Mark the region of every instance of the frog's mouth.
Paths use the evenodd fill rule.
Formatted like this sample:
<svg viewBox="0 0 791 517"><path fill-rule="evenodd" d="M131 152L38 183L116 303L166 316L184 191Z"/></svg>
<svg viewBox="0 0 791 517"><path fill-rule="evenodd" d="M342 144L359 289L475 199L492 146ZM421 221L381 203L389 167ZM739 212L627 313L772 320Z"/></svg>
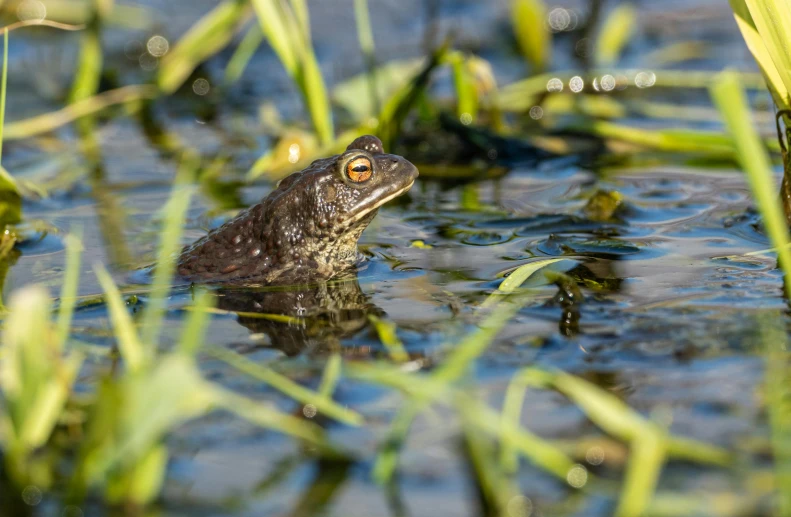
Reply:
<svg viewBox="0 0 791 517"><path fill-rule="evenodd" d="M366 218L370 214L375 211L388 202L404 194L411 189L415 181L413 178L407 185L383 197L368 207L363 209L350 218L347 224L349 228L356 226L358 222Z"/></svg>

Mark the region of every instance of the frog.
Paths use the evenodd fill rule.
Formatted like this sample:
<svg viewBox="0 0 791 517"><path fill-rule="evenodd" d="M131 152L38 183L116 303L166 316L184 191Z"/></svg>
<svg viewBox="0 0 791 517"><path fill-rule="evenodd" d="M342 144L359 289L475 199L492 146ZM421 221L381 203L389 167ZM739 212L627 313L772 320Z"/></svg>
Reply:
<svg viewBox="0 0 791 517"><path fill-rule="evenodd" d="M363 135L353 140L343 153L313 161L309 166L282 179L274 189L259 202L183 249L177 261L177 274L191 283L254 283L258 285L290 285L324 281L353 271L364 258L358 249L358 239L383 205L409 191L419 174L417 167L401 156L384 153L382 141L372 135Z"/></svg>

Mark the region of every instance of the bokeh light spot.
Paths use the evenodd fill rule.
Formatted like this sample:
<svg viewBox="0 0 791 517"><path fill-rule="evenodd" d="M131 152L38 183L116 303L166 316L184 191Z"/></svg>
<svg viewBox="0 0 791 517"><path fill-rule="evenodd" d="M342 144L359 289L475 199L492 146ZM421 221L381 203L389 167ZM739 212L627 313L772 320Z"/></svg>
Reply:
<svg viewBox="0 0 791 517"><path fill-rule="evenodd" d="M299 144L294 143L289 146L289 152L288 161L291 163L296 163L299 161L301 154L301 149Z"/></svg>
<svg viewBox="0 0 791 517"><path fill-rule="evenodd" d="M579 76L575 76L570 79L569 83L569 87L573 93L577 93L581 92L584 87L584 83L583 79Z"/></svg>
<svg viewBox="0 0 791 517"><path fill-rule="evenodd" d="M589 464L594 465L598 465L602 464L605 458L605 452L603 448L599 446L591 446L586 452L586 460Z"/></svg>
<svg viewBox="0 0 791 517"><path fill-rule="evenodd" d="M83 517L84 513L79 507L72 505L68 505L64 507L61 513L61 517Z"/></svg>
<svg viewBox="0 0 791 517"><path fill-rule="evenodd" d="M615 77L609 74L605 74L607 75L602 76L600 83L602 90L607 91L612 91L616 85L616 81Z"/></svg>
<svg viewBox="0 0 791 517"><path fill-rule="evenodd" d="M509 517L530 517L533 512L533 504L530 499L521 495L511 497L507 504L507 512Z"/></svg>
<svg viewBox="0 0 791 517"><path fill-rule="evenodd" d="M561 92L563 89L563 82L558 78L551 78L547 83L547 90L554 93L557 92Z"/></svg>
<svg viewBox="0 0 791 517"><path fill-rule="evenodd" d="M537 120L542 118L543 116L543 110L541 107L536 105L536 106L531 107L529 111L529 115L532 119Z"/></svg>
<svg viewBox="0 0 791 517"><path fill-rule="evenodd" d="M194 93L200 96L206 95L210 90L210 84L208 80L204 78L198 78L193 82L192 87Z"/></svg>
<svg viewBox="0 0 791 517"><path fill-rule="evenodd" d="M21 495L22 499L24 503L30 506L36 506L41 502L42 498L42 492L37 486L33 485L29 485L22 490Z"/></svg>
<svg viewBox="0 0 791 517"><path fill-rule="evenodd" d="M553 32L560 32L566 30L570 27L572 19L568 10L564 8L558 7L549 12L548 19L548 23Z"/></svg>
<svg viewBox="0 0 791 517"><path fill-rule="evenodd" d="M148 51L152 56L157 57L162 57L168 52L169 48L169 43L167 39L159 35L155 35L150 38L147 42L146 47Z"/></svg>
<svg viewBox="0 0 791 517"><path fill-rule="evenodd" d="M646 88L650 87L654 85L656 81L656 76L654 72L648 71L642 71L635 75L635 85L639 88Z"/></svg>
<svg viewBox="0 0 791 517"><path fill-rule="evenodd" d="M469 113L464 112L460 116L460 120L462 124L467 125L471 124L472 122L472 115Z"/></svg>
<svg viewBox="0 0 791 517"><path fill-rule="evenodd" d="M147 53L144 53L139 56L139 64L142 69L148 71L152 71L156 69L158 65L158 59Z"/></svg>
<svg viewBox="0 0 791 517"><path fill-rule="evenodd" d="M304 416L308 418L312 418L316 416L317 412L317 409L315 405L308 403L310 404L306 404L303 408L303 412Z"/></svg>
<svg viewBox="0 0 791 517"><path fill-rule="evenodd" d="M46 18L47 12L46 6L39 0L24 0L17 5L16 14L20 21L30 21L41 22Z"/></svg>
<svg viewBox="0 0 791 517"><path fill-rule="evenodd" d="M581 488L587 483L588 475L587 469L583 466L578 464L573 467L568 471L567 476L567 481L572 487L577 488Z"/></svg>

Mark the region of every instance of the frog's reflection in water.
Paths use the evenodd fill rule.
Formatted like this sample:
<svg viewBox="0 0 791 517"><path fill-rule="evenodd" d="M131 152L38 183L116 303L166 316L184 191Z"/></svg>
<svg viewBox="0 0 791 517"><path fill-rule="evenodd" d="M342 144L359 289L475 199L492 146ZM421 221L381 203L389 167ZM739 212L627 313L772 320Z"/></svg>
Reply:
<svg viewBox="0 0 791 517"><path fill-rule="evenodd" d="M311 285L273 288L269 287L241 287L223 288L215 292L219 309L236 313L239 323L255 334L265 334L272 346L289 356L316 351L326 351L339 348L341 339L352 336L369 325L369 315L383 316L383 311L372 303L369 296L364 294L356 277Z"/></svg>

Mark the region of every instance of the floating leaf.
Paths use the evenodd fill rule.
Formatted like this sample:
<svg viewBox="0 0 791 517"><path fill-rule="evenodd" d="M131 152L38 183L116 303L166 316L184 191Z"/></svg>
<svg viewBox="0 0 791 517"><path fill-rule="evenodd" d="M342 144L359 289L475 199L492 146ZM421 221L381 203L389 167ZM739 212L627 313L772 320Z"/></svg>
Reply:
<svg viewBox="0 0 791 517"><path fill-rule="evenodd" d="M536 260L521 266L509 274L501 283L497 289L502 292L512 292L519 287L529 278L541 269L567 259L558 258Z"/></svg>

